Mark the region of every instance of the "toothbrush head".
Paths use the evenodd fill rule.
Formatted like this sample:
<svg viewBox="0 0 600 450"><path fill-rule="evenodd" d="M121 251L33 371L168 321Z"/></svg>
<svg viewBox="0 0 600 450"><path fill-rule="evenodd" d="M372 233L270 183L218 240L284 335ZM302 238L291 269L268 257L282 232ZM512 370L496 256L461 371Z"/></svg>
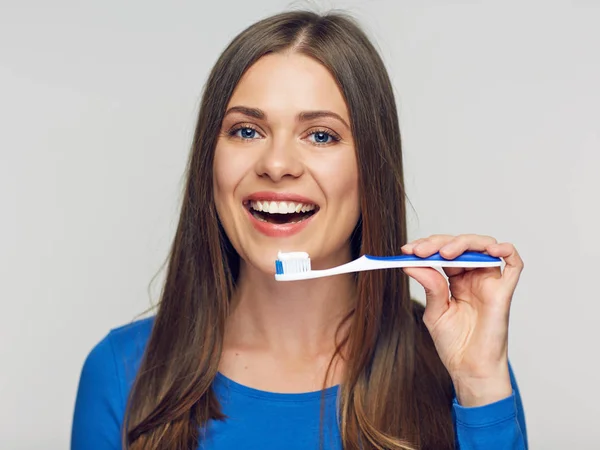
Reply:
<svg viewBox="0 0 600 450"><path fill-rule="evenodd" d="M275 278L278 279L278 275L287 275L311 271L311 262L308 253L304 252L278 252L278 258L275 262L276 270Z"/></svg>

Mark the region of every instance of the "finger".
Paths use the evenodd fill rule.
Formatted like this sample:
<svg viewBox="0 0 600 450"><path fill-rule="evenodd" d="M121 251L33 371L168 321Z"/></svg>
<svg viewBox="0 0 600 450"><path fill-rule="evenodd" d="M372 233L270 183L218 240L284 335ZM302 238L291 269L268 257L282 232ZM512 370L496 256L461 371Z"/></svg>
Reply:
<svg viewBox="0 0 600 450"><path fill-rule="evenodd" d="M443 270L447 277L450 278L461 274L465 272L466 270L465 268L451 267L444 267Z"/></svg>
<svg viewBox="0 0 600 450"><path fill-rule="evenodd" d="M445 245L453 240L456 237L451 235L437 234L439 235L433 235L423 240L415 246L413 248L413 253L420 257L426 257L430 256L439 251L439 249Z"/></svg>
<svg viewBox="0 0 600 450"><path fill-rule="evenodd" d="M418 245L425 240L424 238L420 238L420 239L415 240L408 243L401 247L401 249L402 253L407 254L412 254L414 247Z"/></svg>
<svg viewBox="0 0 600 450"><path fill-rule="evenodd" d="M465 269L465 275L467 271L475 270L477 272L471 280L470 289L474 289L478 290L481 283L485 282L486 280L491 279L499 280L503 277L501 271L499 267L481 267L479 268L475 268ZM448 281L451 293L455 293L452 290L453 286L458 284L462 281L460 277L449 277Z"/></svg>
<svg viewBox="0 0 600 450"><path fill-rule="evenodd" d="M426 326L430 327L448 310L450 301L449 294L448 284L444 276L434 269L430 268L403 268L404 272L410 277L417 281L424 288L426 297L426 305L424 319Z"/></svg>
<svg viewBox="0 0 600 450"><path fill-rule="evenodd" d="M451 288L452 288L453 282L458 279L458 276L473 271L478 271L478 275L481 280L487 278L493 277L498 279L502 277L502 273L500 267L479 268L475 267L459 268L450 267L448 268L443 268L444 271L447 277Z"/></svg>
<svg viewBox="0 0 600 450"><path fill-rule="evenodd" d="M497 244L497 240L490 236L470 234L464 234L456 237L452 240L441 247L439 251L441 256L447 259L453 259L461 255L466 251L475 251L482 252L486 250L488 246Z"/></svg>
<svg viewBox="0 0 600 450"><path fill-rule="evenodd" d="M491 245L487 248L487 252L492 256L503 258L506 264L504 269L502 278L506 281L509 288L513 291L516 287L520 277L520 275L524 267L524 263L514 245L509 243L502 243Z"/></svg>

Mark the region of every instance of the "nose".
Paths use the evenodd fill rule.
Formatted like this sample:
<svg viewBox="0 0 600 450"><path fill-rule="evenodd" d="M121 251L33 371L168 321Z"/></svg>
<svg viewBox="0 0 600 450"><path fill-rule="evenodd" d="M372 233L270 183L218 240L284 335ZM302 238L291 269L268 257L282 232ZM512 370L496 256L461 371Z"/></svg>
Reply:
<svg viewBox="0 0 600 450"><path fill-rule="evenodd" d="M256 172L258 176L270 178L273 182L278 182L288 177L293 178L297 178L301 176L304 171L304 166L300 158L298 144L285 140L274 140L264 147L256 164Z"/></svg>

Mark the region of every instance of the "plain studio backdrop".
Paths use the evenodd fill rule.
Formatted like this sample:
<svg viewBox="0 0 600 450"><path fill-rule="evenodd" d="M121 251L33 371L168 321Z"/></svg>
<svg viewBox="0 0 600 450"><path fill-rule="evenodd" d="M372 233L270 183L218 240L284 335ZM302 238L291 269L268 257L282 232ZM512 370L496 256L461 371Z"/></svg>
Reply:
<svg viewBox="0 0 600 450"><path fill-rule="evenodd" d="M77 384L85 355L111 328L134 320L157 300L162 276L159 272L168 251L177 220L184 168L192 138L201 90L211 66L232 37L259 18L290 8L345 9L359 20L380 49L396 90L403 139L411 239L435 233L481 233L515 243L526 264L512 305L510 354L524 398L531 449L598 449L600 438L599 327L600 309L598 264L600 219L600 5L598 1L440 2L418 0L294 2L284 0L187 2L147 1L2 1L0 5L0 302L0 449L67 449ZM413 284L413 296L424 300L422 289Z"/></svg>

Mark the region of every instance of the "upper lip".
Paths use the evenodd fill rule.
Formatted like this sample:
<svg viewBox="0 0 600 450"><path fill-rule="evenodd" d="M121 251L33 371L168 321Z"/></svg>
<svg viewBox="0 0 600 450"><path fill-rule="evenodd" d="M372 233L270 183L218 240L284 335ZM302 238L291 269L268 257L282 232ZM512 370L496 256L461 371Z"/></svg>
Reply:
<svg viewBox="0 0 600 450"><path fill-rule="evenodd" d="M245 197L243 201L244 204L254 201L268 201L281 202L285 201L290 202L299 203L307 205L314 205L318 206L318 204L314 201L309 198L296 194L292 193L276 192L271 192L263 191L261 192L256 192Z"/></svg>

